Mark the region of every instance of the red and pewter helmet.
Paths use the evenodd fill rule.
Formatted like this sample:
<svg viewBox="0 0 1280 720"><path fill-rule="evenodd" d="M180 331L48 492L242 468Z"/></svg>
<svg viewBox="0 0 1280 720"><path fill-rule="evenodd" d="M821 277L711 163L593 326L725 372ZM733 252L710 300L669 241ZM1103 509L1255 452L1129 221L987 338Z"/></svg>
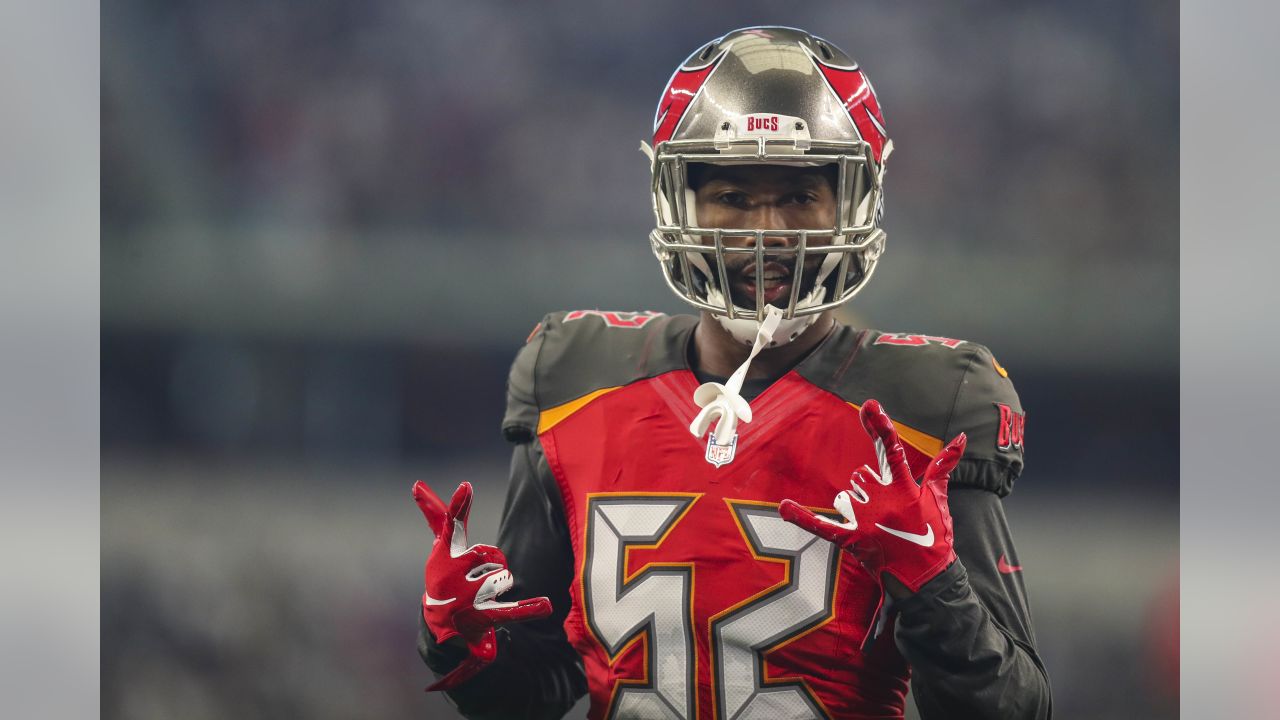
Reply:
<svg viewBox="0 0 1280 720"><path fill-rule="evenodd" d="M670 289L695 307L712 313L737 338L750 345L766 315L762 283L756 283L756 298L733 298L727 268L742 264L741 255L754 256L756 277L764 277L765 262L785 264L801 281L791 282L790 295L770 302L784 313L772 344L788 343L816 320L819 314L852 298L868 281L884 248L885 233L881 228L885 163L892 149L875 92L858 64L830 42L794 28L754 27L736 30L699 48L676 70L663 93L656 112L652 148L642 146L651 157L653 206L657 224L649 238ZM832 227L798 230L702 227L698 224L689 172L695 164L738 165L834 166L836 221Z"/></svg>

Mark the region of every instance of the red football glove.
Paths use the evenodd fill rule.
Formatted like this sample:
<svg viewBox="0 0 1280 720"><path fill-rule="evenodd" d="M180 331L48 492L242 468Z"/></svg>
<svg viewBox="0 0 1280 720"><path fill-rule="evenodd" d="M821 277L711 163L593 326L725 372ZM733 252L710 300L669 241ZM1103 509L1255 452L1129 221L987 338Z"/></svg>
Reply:
<svg viewBox="0 0 1280 720"><path fill-rule="evenodd" d="M452 689L473 676L494 659L497 653L495 625L542 618L552 614L549 598L541 597L512 602L499 602L495 599L512 586L513 580L504 555L497 547L479 544L468 546L466 529L473 493L471 483L463 482L455 492L448 510L434 492L422 481L414 483L412 494L436 536L424 569L423 617L438 643L442 643L456 636L462 636L470 651L470 656L427 691Z"/></svg>
<svg viewBox="0 0 1280 720"><path fill-rule="evenodd" d="M789 499L782 502L778 511L783 518L853 554L874 577L880 580L882 572L892 575L913 593L955 561L952 522L947 503L948 477L965 451L966 436L961 432L930 461L919 486L912 478L904 451L892 422L876 400L867 400L860 410L861 422L874 443L879 465L879 473L864 465L853 473L850 489L840 492L834 500L835 507L847 521L839 522L817 515Z"/></svg>

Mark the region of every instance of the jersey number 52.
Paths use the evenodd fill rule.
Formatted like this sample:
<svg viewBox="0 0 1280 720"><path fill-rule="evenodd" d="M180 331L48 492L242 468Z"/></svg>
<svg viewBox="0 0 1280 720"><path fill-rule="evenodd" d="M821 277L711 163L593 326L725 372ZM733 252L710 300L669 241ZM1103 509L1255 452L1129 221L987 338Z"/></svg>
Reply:
<svg viewBox="0 0 1280 720"><path fill-rule="evenodd" d="M698 496L697 495L598 495L588 498L583 594L586 621L612 662L630 644L643 636L648 642L646 682L618 681L607 717L694 718L697 662L693 623L694 567L689 563L651 563L631 576L626 576L627 547L655 547L684 516ZM717 613L710 622L711 672L718 718L756 717L821 718L826 714L801 682L764 682L764 653L830 618L839 557L834 546L781 519L774 505L728 500L725 512L731 513L754 557L788 563L785 584Z"/></svg>

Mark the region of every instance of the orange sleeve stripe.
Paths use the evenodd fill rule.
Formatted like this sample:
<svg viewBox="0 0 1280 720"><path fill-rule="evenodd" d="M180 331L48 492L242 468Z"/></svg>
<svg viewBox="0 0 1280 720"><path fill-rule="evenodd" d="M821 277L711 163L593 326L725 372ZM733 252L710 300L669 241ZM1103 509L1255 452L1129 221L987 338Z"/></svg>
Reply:
<svg viewBox="0 0 1280 720"><path fill-rule="evenodd" d="M901 423L893 420L893 424L902 441L928 456L932 457L940 452L945 443L940 439ZM860 410L860 406L851 402L847 403L856 410Z"/></svg>
<svg viewBox="0 0 1280 720"><path fill-rule="evenodd" d="M616 386L597 390L576 399L540 412L537 433L541 434L549 430L595 399L614 390L618 390L622 386Z"/></svg>
<svg viewBox="0 0 1280 720"><path fill-rule="evenodd" d="M997 361L993 355L992 358L992 363L994 368L998 373L1001 377L1005 378L1009 377L1008 371L1002 366Z"/></svg>

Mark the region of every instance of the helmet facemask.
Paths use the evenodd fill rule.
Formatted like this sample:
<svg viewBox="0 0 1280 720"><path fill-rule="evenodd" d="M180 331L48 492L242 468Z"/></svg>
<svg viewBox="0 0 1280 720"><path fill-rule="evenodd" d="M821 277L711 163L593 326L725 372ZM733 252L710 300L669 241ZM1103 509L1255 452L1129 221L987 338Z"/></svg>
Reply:
<svg viewBox="0 0 1280 720"><path fill-rule="evenodd" d="M870 277L884 246L885 232L878 227L882 212L883 169L889 146L876 164L867 143L860 141L811 141L804 119L783 117L786 127L771 137L739 131L754 124L755 115L726 120L712 143L689 140L662 141L652 153L652 191L656 225L649 238L669 288L691 305L712 314L738 339L750 345L769 304L782 311L783 319L772 345L784 344L796 338L826 310L839 306L858 292ZM774 165L835 168L835 222L830 227L805 229L712 228L699 225L689 171L699 163L711 165ZM764 282L755 282L755 297L746 297L732 285L733 270L743 270L760 279L771 269L790 275L790 293L766 300Z"/></svg>

